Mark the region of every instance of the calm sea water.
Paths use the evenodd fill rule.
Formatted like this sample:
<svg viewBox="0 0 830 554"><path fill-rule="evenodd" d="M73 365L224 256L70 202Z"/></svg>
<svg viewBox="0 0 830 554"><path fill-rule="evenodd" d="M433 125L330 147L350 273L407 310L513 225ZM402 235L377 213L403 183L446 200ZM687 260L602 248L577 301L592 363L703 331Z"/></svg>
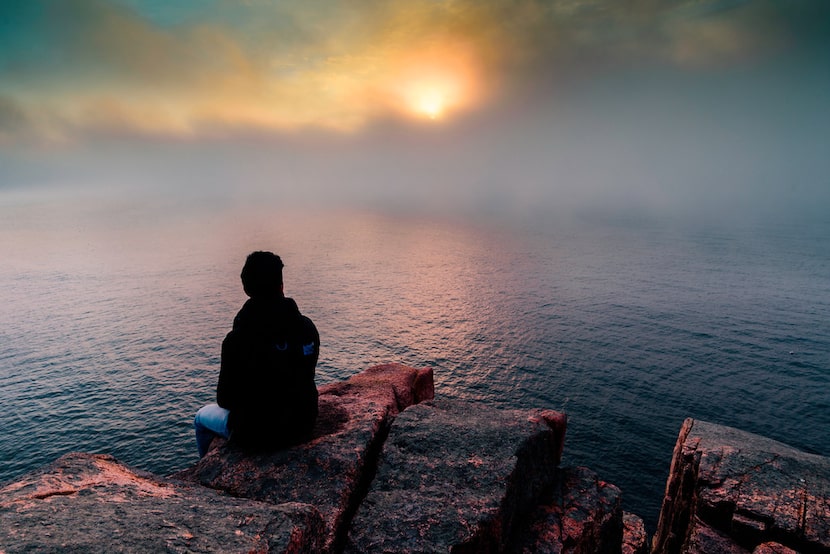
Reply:
<svg viewBox="0 0 830 554"><path fill-rule="evenodd" d="M318 383L343 379L374 364L389 361L434 368L438 395L505 407L559 409L570 415L564 465L587 465L623 489L625 508L655 523L676 436L684 417L694 417L766 435L811 452L830 456L830 227L815 224L681 225L667 221L590 221L514 226L348 212L286 215L278 210L199 209L113 201L107 204L6 199L0 208L0 400L3 421L0 437L0 482L8 481L69 451L105 452L142 469L168 475L197 461L191 426L193 412L213 398L218 371L220 342L245 298L237 278L246 254L253 249L273 249L286 260L286 291L317 324L323 341Z"/></svg>

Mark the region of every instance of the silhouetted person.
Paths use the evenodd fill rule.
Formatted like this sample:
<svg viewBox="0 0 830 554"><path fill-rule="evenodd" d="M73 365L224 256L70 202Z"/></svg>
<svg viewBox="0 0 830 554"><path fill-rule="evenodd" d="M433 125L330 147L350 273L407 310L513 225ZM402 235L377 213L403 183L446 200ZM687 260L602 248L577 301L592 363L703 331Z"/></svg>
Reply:
<svg viewBox="0 0 830 554"><path fill-rule="evenodd" d="M319 352L319 335L311 320L301 314L294 300L284 297L282 272L283 264L280 257L270 252L253 252L248 256L241 275L244 291L250 298L235 317L232 328L223 341L216 404L208 404L198 411L195 418L196 439L200 457L204 456L214 436L222 436L246 450L266 451L301 442L310 436L318 413L318 394L314 379Z"/></svg>

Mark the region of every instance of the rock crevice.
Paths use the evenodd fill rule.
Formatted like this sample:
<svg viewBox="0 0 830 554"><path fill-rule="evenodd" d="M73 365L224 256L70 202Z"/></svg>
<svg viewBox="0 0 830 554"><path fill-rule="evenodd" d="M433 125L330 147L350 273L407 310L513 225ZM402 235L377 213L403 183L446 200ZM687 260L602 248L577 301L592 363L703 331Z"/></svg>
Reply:
<svg viewBox="0 0 830 554"><path fill-rule="evenodd" d="M775 544L804 553L830 553L830 458L805 453L773 440L724 426L689 419L684 422L676 444L657 530L653 542L653 553L658 554L666 553L751 552L765 544L767 549Z"/></svg>
<svg viewBox="0 0 830 554"><path fill-rule="evenodd" d="M337 552L344 542L350 520L367 488L377 462L377 458L392 421L399 412L411 405L434 397L432 369L419 370L399 364L387 364L373 367L345 381L324 386L319 391L320 412L316 429L310 442L268 454L248 455L219 440L205 457L193 467L173 476L176 478L220 490L237 497L262 501L277 505L287 502L301 502L315 506L321 513L325 522L324 551Z"/></svg>
<svg viewBox="0 0 830 554"><path fill-rule="evenodd" d="M565 428L565 416L544 418L542 413L490 410L460 402L433 402L408 409L396 418L383 449L377 475L351 527L347 552L430 552L450 549L454 552L503 552L513 540L520 523L540 500L542 493L555 479Z"/></svg>

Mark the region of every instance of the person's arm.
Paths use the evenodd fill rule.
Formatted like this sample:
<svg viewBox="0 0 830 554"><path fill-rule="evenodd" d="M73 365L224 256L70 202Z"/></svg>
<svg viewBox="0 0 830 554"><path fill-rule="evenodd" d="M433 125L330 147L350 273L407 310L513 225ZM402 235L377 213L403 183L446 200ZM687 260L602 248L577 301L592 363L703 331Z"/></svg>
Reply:
<svg viewBox="0 0 830 554"><path fill-rule="evenodd" d="M303 367L307 377L313 380L315 376L316 365L318 361L319 356L320 338L317 329L309 317L302 316L304 329L303 354Z"/></svg>
<svg viewBox="0 0 830 554"><path fill-rule="evenodd" d="M216 400L220 407L230 410L232 410L236 404L239 396L238 391L238 376L239 372L238 367L239 362L238 349L238 341L235 332L231 331L224 339L221 350L220 372L217 387L217 393Z"/></svg>

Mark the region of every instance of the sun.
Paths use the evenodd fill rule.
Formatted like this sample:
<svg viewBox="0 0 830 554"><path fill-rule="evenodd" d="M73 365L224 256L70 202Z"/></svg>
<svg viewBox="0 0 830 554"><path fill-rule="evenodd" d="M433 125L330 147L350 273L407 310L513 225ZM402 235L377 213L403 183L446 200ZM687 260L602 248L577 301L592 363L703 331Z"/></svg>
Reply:
<svg viewBox="0 0 830 554"><path fill-rule="evenodd" d="M458 112L468 110L478 101L478 94L480 87L478 65L470 49L461 44L453 43L432 44L395 60L396 70L390 73L390 101L393 108L412 118L437 122L445 121Z"/></svg>
<svg viewBox="0 0 830 554"><path fill-rule="evenodd" d="M462 105L464 100L461 88L457 82L448 78L437 79L431 78L413 79L413 82L408 83L402 96L403 104L410 115L416 118L437 121L446 118L452 111L456 110Z"/></svg>
<svg viewBox="0 0 830 554"><path fill-rule="evenodd" d="M433 120L438 119L443 113L445 109L446 99L440 91L424 91L415 101L414 105L415 111Z"/></svg>

